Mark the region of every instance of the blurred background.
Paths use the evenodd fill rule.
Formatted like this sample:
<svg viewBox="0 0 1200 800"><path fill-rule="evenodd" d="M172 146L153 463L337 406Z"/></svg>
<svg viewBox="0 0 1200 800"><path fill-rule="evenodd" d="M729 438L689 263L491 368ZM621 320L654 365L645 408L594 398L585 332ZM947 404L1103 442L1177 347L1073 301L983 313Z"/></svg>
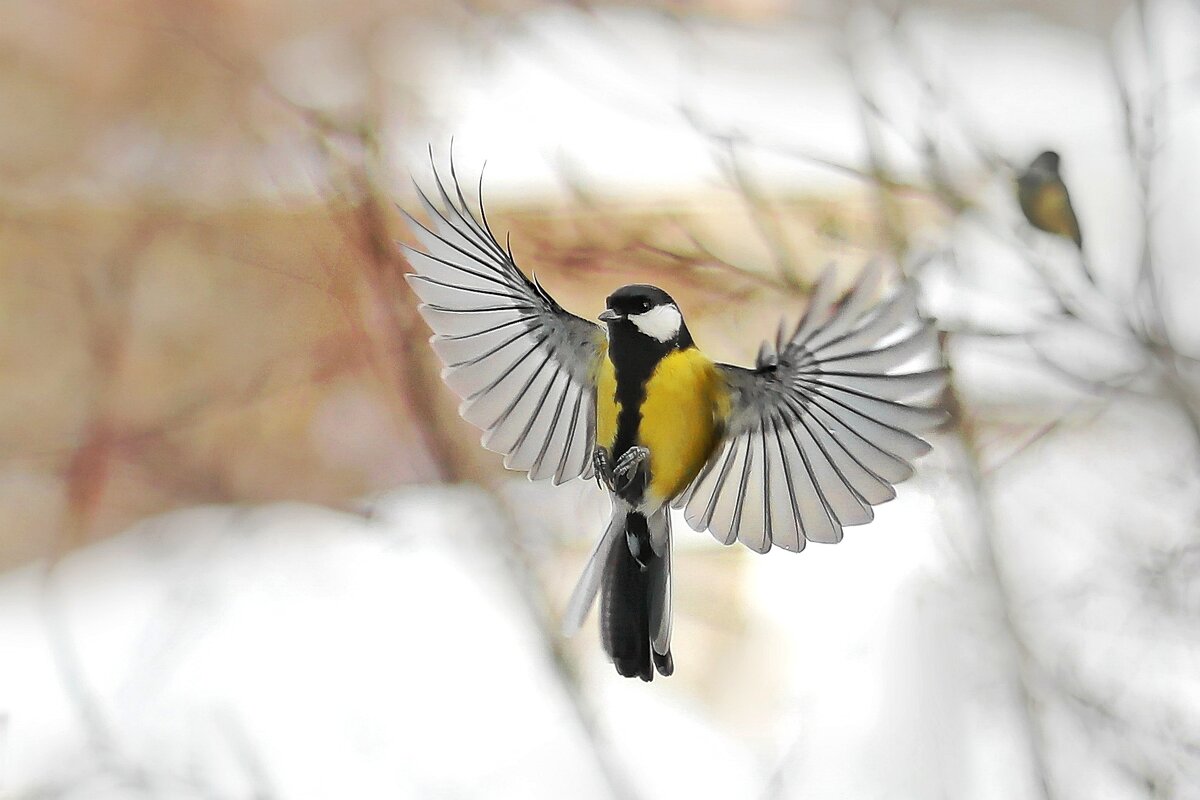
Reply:
<svg viewBox="0 0 1200 800"><path fill-rule="evenodd" d="M1194 0L930 0L924 3L745 0L646 3L9 0L0 9L0 798L323 798L327 797L1200 798L1200 224L1200 4ZM458 175L517 257L571 311L593 317L616 285L658 283L677 297L700 345L717 359L748 363L781 316L796 320L821 269L832 262L843 285L872 257L917 288L944 337L952 418L899 496L837 546L758 557L677 525L675 676L648 684L618 678L599 651L594 621L572 641L556 632L566 597L608 513L594 485L534 485L499 468L443 388L394 241L408 237L398 208L417 209L413 187L449 164L451 143ZM1016 180L1042 150L1058 151L1082 239L1036 229L1021 213Z"/></svg>

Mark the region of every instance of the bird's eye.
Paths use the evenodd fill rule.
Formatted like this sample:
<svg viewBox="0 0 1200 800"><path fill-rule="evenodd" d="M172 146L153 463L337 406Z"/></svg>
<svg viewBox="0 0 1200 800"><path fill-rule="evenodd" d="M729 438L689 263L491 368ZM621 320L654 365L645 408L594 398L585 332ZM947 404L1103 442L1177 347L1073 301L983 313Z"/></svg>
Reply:
<svg viewBox="0 0 1200 800"><path fill-rule="evenodd" d="M639 303L639 310L642 312L648 311L651 306L650 301L644 300Z"/></svg>

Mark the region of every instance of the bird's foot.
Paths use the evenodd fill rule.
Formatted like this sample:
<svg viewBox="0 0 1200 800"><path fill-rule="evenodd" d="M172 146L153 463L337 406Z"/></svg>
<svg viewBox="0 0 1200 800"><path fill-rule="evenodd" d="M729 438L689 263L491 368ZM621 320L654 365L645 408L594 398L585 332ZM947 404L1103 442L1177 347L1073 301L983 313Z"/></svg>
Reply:
<svg viewBox="0 0 1200 800"><path fill-rule="evenodd" d="M638 474L639 468L649 457L649 450L644 447L636 446L628 449L618 459L612 470L613 482L617 487L614 491L623 491L629 488Z"/></svg>
<svg viewBox="0 0 1200 800"><path fill-rule="evenodd" d="M609 451L604 447L596 447L593 452L592 461L595 477L600 488L606 488L611 492L615 492L613 468Z"/></svg>

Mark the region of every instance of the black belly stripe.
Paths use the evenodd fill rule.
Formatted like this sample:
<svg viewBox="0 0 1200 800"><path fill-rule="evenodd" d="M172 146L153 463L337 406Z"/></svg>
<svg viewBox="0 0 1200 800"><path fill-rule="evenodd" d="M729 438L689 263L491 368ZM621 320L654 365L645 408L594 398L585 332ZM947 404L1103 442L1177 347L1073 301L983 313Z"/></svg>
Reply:
<svg viewBox="0 0 1200 800"><path fill-rule="evenodd" d="M614 462L624 453L638 443L638 432L642 418L641 412L647 382L663 357L676 348L674 343L662 343L637 331L632 324L614 326L609 347L609 355L614 367L617 401L620 405L612 454ZM634 504L638 503L651 479L648 462L643 464L644 480L635 480L627 490L619 493L622 498Z"/></svg>
<svg viewBox="0 0 1200 800"><path fill-rule="evenodd" d="M637 434L641 419L641 405L645 398L645 379L649 377L650 372L636 379L632 375L624 374L618 369L616 373L617 385L616 398L621 407L617 419L617 431L613 448L613 458L618 458L637 443Z"/></svg>

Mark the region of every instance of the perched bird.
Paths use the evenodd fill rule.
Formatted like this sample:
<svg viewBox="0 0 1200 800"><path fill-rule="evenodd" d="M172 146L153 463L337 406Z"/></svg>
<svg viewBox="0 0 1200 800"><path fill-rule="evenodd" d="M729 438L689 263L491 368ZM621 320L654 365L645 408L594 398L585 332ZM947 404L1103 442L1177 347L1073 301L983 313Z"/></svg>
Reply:
<svg viewBox="0 0 1200 800"><path fill-rule="evenodd" d="M1078 223L1064 182L1059 171L1061 160L1059 154L1053 151L1045 151L1037 156L1018 178L1018 200L1022 211L1029 223L1040 230L1073 240L1077 247L1082 248L1082 239Z"/></svg>
<svg viewBox="0 0 1200 800"><path fill-rule="evenodd" d="M1038 155L1017 179L1017 194L1020 207L1027 221L1037 229L1072 240L1080 251L1082 267L1089 282L1096 283L1083 255L1083 241L1080 229L1067 188L1060 174L1060 155L1053 151L1045 151Z"/></svg>
<svg viewBox="0 0 1200 800"><path fill-rule="evenodd" d="M911 402L938 393L944 384L936 337L930 325L918 316L912 293L904 287L879 304L873 302L879 270L865 269L854 287L839 299L827 272L798 326L761 348L753 369L715 363L698 350L676 302L664 290L648 285L626 285L609 294L599 325L569 313L535 280L520 272L509 249L498 244L481 205L477 215L467 203L451 164L452 185L448 188L434 170L441 208L421 193L429 228L408 217L421 249L403 247L413 271L406 278L422 302L420 312L434 332L431 343L445 365L443 379L463 400L459 413L483 431L482 446L504 455L504 466L556 484L578 477L595 478L611 498L612 518L586 564L563 617L567 636L579 629L599 593L602 644L620 675L648 680L674 671L671 650L672 536L669 508L682 508L687 524L728 544L738 541L761 553L775 546L799 552L807 541L838 542L844 527L870 522L874 506L895 497L894 485L914 474L910 462L930 449L916 434L941 424L945 413Z"/></svg>

